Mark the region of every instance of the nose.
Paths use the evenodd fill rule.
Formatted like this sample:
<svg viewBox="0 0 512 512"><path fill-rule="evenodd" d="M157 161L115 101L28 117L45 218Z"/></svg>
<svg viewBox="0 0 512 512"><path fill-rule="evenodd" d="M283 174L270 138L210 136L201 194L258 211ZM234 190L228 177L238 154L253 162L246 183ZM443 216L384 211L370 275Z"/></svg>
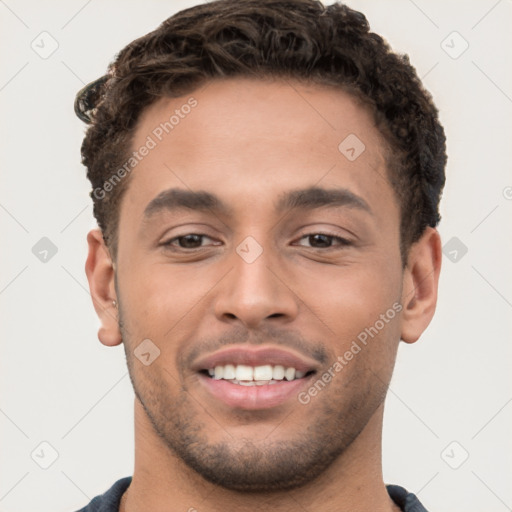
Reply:
<svg viewBox="0 0 512 512"><path fill-rule="evenodd" d="M257 329L263 322L274 321L287 324L295 319L298 313L300 300L292 289L292 283L289 275L277 258L271 258L265 249L255 261L248 262L235 251L231 258L233 266L221 283L215 302L215 314L220 321L233 323L240 322L248 329Z"/></svg>

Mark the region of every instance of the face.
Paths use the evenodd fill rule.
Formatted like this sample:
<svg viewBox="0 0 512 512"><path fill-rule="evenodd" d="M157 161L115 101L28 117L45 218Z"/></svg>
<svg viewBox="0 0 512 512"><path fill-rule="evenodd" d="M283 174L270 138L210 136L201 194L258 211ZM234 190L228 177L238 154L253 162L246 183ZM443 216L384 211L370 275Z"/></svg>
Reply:
<svg viewBox="0 0 512 512"><path fill-rule="evenodd" d="M399 208L386 174L384 145L370 113L349 95L333 88L281 81L231 80L216 81L182 98L162 99L150 107L139 121L132 148L151 147L132 172L120 210L116 287L122 335L132 382L149 424L171 453L208 480L231 489L256 491L293 488L321 474L353 443L381 407L390 378L399 341L403 274L399 248Z"/></svg>

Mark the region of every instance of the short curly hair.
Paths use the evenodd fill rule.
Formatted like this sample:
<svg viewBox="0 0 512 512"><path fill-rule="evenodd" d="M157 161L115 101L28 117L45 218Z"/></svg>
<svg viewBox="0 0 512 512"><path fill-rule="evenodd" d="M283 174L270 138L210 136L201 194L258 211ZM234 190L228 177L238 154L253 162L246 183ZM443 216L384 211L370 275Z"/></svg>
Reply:
<svg viewBox="0 0 512 512"><path fill-rule="evenodd" d="M366 16L340 3L327 6L316 0L216 0L183 10L164 21L157 29L127 45L109 66L107 74L79 92L75 105L76 113L89 124L82 146L82 160L93 188L94 215L112 254L116 258L120 202L129 180L125 179L106 193L104 186L130 157L133 135L142 111L161 97L177 97L190 93L206 82L216 78L237 77L297 79L317 84L335 86L361 100L371 109L377 126L387 145L387 173L400 207L400 249L404 266L409 246L419 239L427 226L435 227L440 220L439 203L445 180L446 152L444 131L431 96L424 88L407 56L394 53L382 37L371 32Z"/></svg>

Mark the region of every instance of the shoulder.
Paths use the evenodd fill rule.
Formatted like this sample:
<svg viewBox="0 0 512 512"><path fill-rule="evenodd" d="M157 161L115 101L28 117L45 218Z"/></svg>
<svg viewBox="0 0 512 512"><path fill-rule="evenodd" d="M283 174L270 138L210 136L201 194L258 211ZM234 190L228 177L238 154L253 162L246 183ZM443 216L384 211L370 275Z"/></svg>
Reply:
<svg viewBox="0 0 512 512"><path fill-rule="evenodd" d="M125 477L114 483L111 488L101 495L95 497L88 505L76 512L118 512L120 500L123 494L131 483L132 477ZM414 494L409 492L403 487L396 485L386 485L388 493L395 503L400 507L403 512L428 512Z"/></svg>
<svg viewBox="0 0 512 512"><path fill-rule="evenodd" d="M120 500L123 494L131 483L132 477L126 477L119 480L112 485L112 487L103 494L95 497L88 505L76 512L118 512Z"/></svg>
<svg viewBox="0 0 512 512"><path fill-rule="evenodd" d="M421 503L414 493L410 493L404 488L397 485L387 485L386 487L389 495L394 502L400 507L403 512L427 512L427 510Z"/></svg>

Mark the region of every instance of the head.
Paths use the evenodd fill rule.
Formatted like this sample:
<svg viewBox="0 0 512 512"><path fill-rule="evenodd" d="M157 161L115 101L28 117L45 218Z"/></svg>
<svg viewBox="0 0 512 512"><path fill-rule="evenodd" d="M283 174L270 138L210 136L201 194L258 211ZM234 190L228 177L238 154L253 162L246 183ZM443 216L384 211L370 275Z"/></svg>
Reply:
<svg viewBox="0 0 512 512"><path fill-rule="evenodd" d="M181 11L121 51L105 76L84 94L76 107L89 126L81 151L91 184L95 215L100 229L89 234L90 252L86 268L96 308L102 321L99 338L106 345L124 344L130 375L144 420L170 453L206 479L234 490L289 489L316 478L344 454L364 431L378 424L399 341L416 342L434 314L440 263L440 243L436 228L446 160L444 135L435 106L406 57L393 53L382 37L370 32L365 16L337 3L327 7L313 0L219 0ZM272 405L248 393L246 403L221 399L222 388L211 388L208 365L224 366L230 356L234 364L254 356L255 366L267 357L271 366L287 357L306 374L293 382L295 395ZM111 300L117 300L118 310L112 311ZM247 350L226 355L229 349Z"/></svg>

